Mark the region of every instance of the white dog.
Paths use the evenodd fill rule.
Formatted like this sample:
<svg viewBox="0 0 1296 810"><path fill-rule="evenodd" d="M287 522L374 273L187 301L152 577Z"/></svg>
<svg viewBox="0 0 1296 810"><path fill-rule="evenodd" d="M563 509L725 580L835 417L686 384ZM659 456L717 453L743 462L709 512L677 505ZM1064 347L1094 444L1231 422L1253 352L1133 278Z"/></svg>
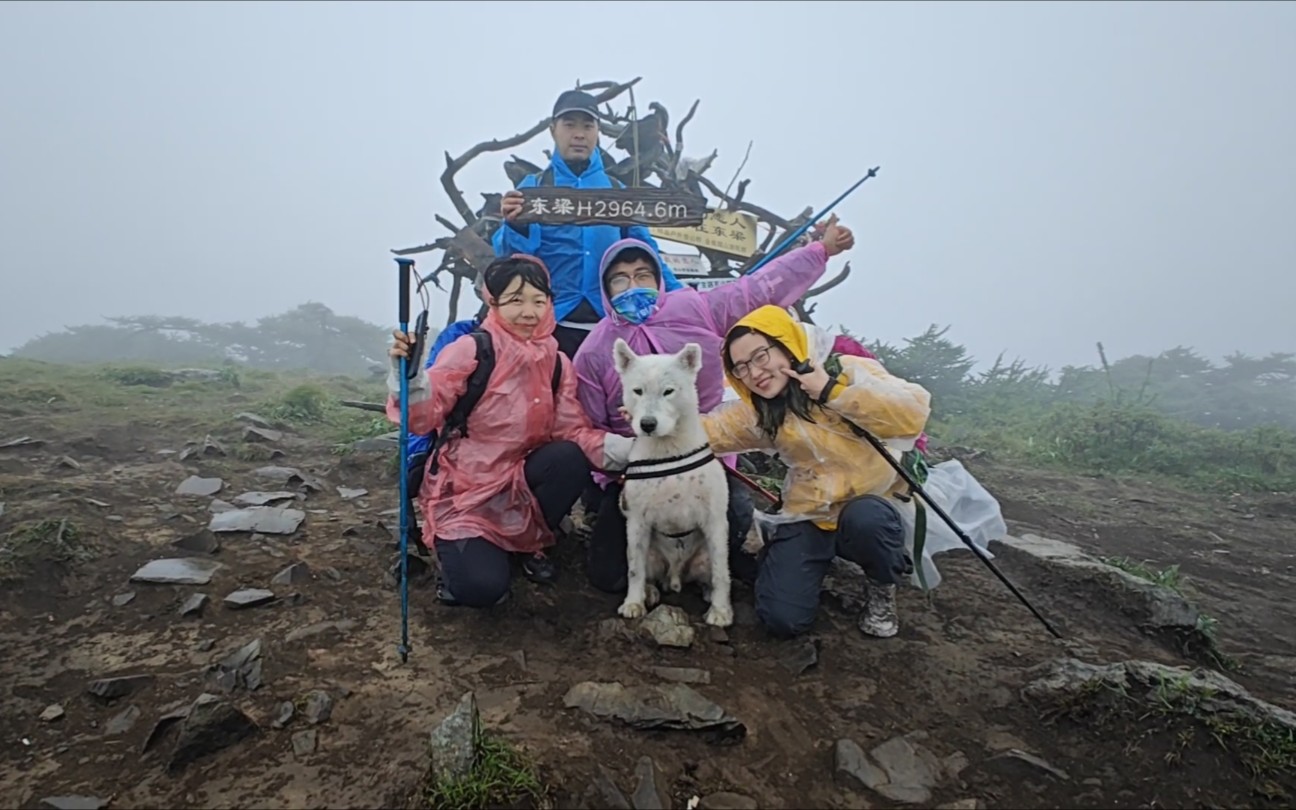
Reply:
<svg viewBox="0 0 1296 810"><path fill-rule="evenodd" d="M722 463L713 455L700 419L696 379L702 360L700 345L691 342L675 355L638 355L619 337L613 347L614 363L623 387L623 406L636 437L631 448L620 506L627 520L628 590L618 614L629 619L641 617L659 599L658 589L647 582L651 579L678 593L686 582L699 582L710 605L704 621L723 628L732 625L728 539L728 490Z"/></svg>

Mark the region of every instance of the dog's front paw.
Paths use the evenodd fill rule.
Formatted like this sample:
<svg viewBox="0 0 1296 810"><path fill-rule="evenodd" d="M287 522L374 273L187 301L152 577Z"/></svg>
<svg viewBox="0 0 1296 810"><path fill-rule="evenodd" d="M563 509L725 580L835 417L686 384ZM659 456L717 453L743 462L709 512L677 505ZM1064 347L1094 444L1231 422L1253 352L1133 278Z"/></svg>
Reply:
<svg viewBox="0 0 1296 810"><path fill-rule="evenodd" d="M629 619L636 619L645 615L645 605L641 602L636 602L624 601L618 610L618 614L624 618Z"/></svg>
<svg viewBox="0 0 1296 810"><path fill-rule="evenodd" d="M720 627L730 627L733 623L733 611L731 606L713 604L707 612L705 616L705 621L708 625Z"/></svg>

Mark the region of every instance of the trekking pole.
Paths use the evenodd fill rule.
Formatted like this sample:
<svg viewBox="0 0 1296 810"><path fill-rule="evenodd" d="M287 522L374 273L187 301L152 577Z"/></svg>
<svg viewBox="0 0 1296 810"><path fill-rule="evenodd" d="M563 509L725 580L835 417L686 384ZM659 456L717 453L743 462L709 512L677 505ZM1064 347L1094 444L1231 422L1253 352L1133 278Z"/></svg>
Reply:
<svg viewBox="0 0 1296 810"><path fill-rule="evenodd" d="M757 270L776 257L791 245L816 223L826 215L865 182L876 175L880 167L873 167L868 173L812 218L787 237L743 274L753 273Z"/></svg>
<svg viewBox="0 0 1296 810"><path fill-rule="evenodd" d="M402 663L407 662L410 650L408 627L408 540L410 525L410 509L407 476L405 472L408 460L409 416L409 385L414 358L409 355L416 353L416 346L411 345L406 356L400 359L400 471L399 480L400 516L400 587L401 609L401 641L397 649ZM415 263L412 259L397 257L396 261L399 269L398 296L398 319L400 332L404 335L409 332L410 292L410 279Z"/></svg>
<svg viewBox="0 0 1296 810"><path fill-rule="evenodd" d="M910 487L912 491L923 499L927 504L977 557L981 560L1016 597L1044 626L1055 638L1062 639L1062 635L1029 601L952 519L945 511L928 496L926 492L891 454L877 438L867 431L855 426L857 432L866 439ZM922 559L915 560L915 565L922 566Z"/></svg>

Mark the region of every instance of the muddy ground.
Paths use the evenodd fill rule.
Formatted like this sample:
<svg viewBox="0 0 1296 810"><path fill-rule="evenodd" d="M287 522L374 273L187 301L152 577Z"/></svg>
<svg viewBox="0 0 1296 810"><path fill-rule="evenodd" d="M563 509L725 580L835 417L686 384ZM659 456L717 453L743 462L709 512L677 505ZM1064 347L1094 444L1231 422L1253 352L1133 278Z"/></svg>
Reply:
<svg viewBox="0 0 1296 810"><path fill-rule="evenodd" d="M668 806L737 807L886 807L903 803L836 771L835 751L845 739L868 751L904 735L940 765L920 806L995 807L1286 807L1296 795L1296 777L1281 767L1256 773L1243 742L1138 713L1106 721L1050 713L1019 694L1044 664L1069 655L1094 663L1137 659L1196 666L1173 642L1147 637L1098 590L996 543L997 564L1064 631L1055 641L977 560L962 552L936 558L945 580L931 600L915 590L901 592L901 634L887 641L861 637L841 598L826 599L812 640L772 641L754 624L748 591L737 585L738 625L720 634L701 625L702 602L693 594L670 600L688 610L698 631L691 649L657 647L616 617L617 600L585 586L575 542L557 556L564 569L558 587L545 589L518 578L511 601L486 613L440 606L424 580L410 594L411 657L402 665L397 655L400 608L384 572L391 562L396 498L389 453L335 453L330 440L302 427L271 438L248 436L236 415L262 406L255 394L213 388L191 412L159 391L126 408L115 395L101 404L0 396L0 444L26 436L35 441L0 450L0 538L45 520L44 553L0 559L0 741L0 805L40 808L45 797L96 796L113 807L378 807L408 801L427 768L427 735L469 689L476 693L485 726L535 761L554 807L608 807L637 790L639 760L651 757ZM982 455L963 462L1000 499L1013 530L1069 539L1096 554L1181 567L1187 593L1212 617L1228 675L1263 700L1296 709L1295 509L1291 496L1190 493L1147 483L1090 479L1015 468ZM583 680L660 685L660 666L705 669L710 681L692 687L743 723L746 737L724 744L696 731L639 731L564 706L567 690ZM144 751L160 715L205 693L218 694L256 724L237 742L168 770L176 729L167 727ZM305 494L288 504L307 513L292 534L221 533L216 553L179 551L173 541L202 534L215 500L279 488ZM131 583L130 576L149 560L189 556L223 564L206 586ZM258 684L214 682L208 668L259 638ZM320 489L261 480L253 471L271 464L297 467ZM113 700L87 693L97 678L150 675ZM221 600L239 588L270 588L274 602L235 610ZM223 480L215 496L177 496L180 483L193 474ZM332 711L316 725L308 721L312 689L328 693ZM181 451L209 435L223 447L180 460ZM196 592L211 597L200 614L181 617L177 611ZM272 585L275 575L295 562L307 563L304 578ZM273 722L285 701L297 706L284 728ZM346 500L337 487L369 491Z"/></svg>

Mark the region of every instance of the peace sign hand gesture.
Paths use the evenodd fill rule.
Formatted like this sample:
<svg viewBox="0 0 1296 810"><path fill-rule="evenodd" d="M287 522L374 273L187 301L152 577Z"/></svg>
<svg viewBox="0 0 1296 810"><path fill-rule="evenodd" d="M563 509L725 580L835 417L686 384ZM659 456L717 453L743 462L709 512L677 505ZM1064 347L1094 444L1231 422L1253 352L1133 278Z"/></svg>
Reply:
<svg viewBox="0 0 1296 810"><path fill-rule="evenodd" d="M822 368L817 367L804 374L790 368L783 369L783 373L791 379L799 383L803 391L813 400L818 401L828 385L833 381L832 377Z"/></svg>

